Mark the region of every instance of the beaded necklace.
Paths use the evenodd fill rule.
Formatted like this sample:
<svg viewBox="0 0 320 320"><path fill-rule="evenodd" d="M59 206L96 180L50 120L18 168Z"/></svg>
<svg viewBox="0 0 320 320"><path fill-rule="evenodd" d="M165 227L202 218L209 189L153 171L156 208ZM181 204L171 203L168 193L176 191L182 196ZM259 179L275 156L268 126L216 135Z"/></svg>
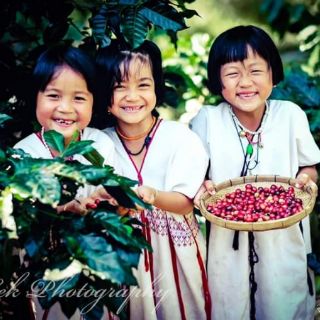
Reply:
<svg viewBox="0 0 320 320"><path fill-rule="evenodd" d="M139 151L135 152L130 151L123 140L121 139L125 139L119 132L117 129L116 132L124 148L129 155L136 156L140 154L141 154L145 147L147 150L152 140L152 137L150 136L157 123L157 119L154 117L153 116L153 121L151 127L149 127L149 131L148 131L143 143ZM144 132L144 135L140 137L142 137L146 134Z"/></svg>
<svg viewBox="0 0 320 320"><path fill-rule="evenodd" d="M45 139L44 134L45 130L44 132L44 127L42 127L40 133L40 138L44 146L49 152L53 159L55 157L52 151L48 145ZM77 140L81 141L82 139L82 130L79 130L79 139ZM68 157L65 159L69 160L73 160L73 159L72 155L71 157Z"/></svg>
<svg viewBox="0 0 320 320"><path fill-rule="evenodd" d="M269 103L270 102L266 101L266 107L260 124L257 130L256 131L252 131L248 129L243 125L242 125L237 117L234 113L230 105L229 106L229 112L230 112L233 119L239 128L241 129L239 133L242 137L243 136L247 133L253 135L261 133L263 131L267 118L269 111Z"/></svg>
<svg viewBox="0 0 320 320"><path fill-rule="evenodd" d="M260 125L256 131L252 131L243 126L232 110L231 106L229 106L229 110L240 142L244 157L244 160L240 176L244 176L248 174L248 171L251 175L253 169L255 169L259 162L259 149L263 147L262 140L261 136L265 126L266 121L269 111L269 105L266 100L266 106ZM245 150L242 139L246 138L247 143L248 143ZM256 156L253 158L254 150L254 146L256 146Z"/></svg>

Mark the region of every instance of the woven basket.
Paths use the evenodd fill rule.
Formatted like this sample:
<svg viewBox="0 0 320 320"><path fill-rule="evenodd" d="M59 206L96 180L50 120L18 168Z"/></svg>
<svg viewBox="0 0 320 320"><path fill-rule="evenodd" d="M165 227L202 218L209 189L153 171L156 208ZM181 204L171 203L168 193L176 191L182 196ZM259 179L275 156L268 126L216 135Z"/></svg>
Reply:
<svg viewBox="0 0 320 320"><path fill-rule="evenodd" d="M200 200L200 210L203 216L209 221L219 226L233 230L246 231L262 231L286 228L298 222L309 214L310 214L315 204L317 193L317 187L315 184L304 189L294 188L295 180L291 178L276 176L255 175L257 176L247 176L228 180L216 185L216 193L212 196L207 192L203 194ZM232 192L238 188L244 191L245 184L249 183L256 187L269 187L273 184L280 186L281 185L285 188L292 186L295 190L295 196L301 199L303 203L303 210L300 212L288 217L276 220L272 220L260 222L247 222L231 221L218 217L207 211L207 206L209 203L214 204L219 199L224 198L226 194Z"/></svg>

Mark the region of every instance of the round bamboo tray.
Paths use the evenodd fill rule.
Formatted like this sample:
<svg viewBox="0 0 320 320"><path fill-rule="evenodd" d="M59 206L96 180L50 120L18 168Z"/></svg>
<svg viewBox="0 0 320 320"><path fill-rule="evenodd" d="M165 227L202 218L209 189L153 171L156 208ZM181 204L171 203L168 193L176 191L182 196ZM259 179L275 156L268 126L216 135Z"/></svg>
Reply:
<svg viewBox="0 0 320 320"><path fill-rule="evenodd" d="M228 180L216 185L216 193L212 196L206 192L203 194L200 200L200 210L203 216L209 221L219 226L229 229L241 231L263 231L286 228L298 222L311 213L314 206L318 190L316 184L309 186L303 189L294 188L295 180L291 178L283 177L274 175L270 176L260 175L254 176L246 176ZM277 185L281 185L285 188L292 186L295 190L295 196L301 199L303 203L303 210L300 212L288 217L276 220L272 220L260 222L249 222L231 221L218 217L207 211L207 206L209 203L214 204L219 199L224 198L227 193L231 193L237 188L244 190L246 184L249 183L256 187L269 187L273 184Z"/></svg>

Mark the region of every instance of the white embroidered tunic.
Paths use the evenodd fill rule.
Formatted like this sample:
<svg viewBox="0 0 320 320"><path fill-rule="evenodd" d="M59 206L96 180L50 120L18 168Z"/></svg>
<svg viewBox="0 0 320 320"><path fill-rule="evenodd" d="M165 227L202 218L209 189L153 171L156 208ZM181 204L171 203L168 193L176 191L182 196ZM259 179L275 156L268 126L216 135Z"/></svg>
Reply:
<svg viewBox="0 0 320 320"><path fill-rule="evenodd" d="M132 287L130 294L130 318L142 320L171 319L207 319L206 308L209 314L209 301L205 270L205 244L195 217L193 213L182 215L164 211L154 207L153 210L147 210L137 216L146 226L143 230L153 249L152 253L144 252L140 259L139 266L136 272L139 287ZM207 168L208 158L199 138L183 124L171 121L162 121L156 131L147 152L141 169L136 168L113 128L109 128L105 131L115 143L116 151L116 159L120 166L120 174L135 180L139 180L140 184L150 186L162 191L177 191L192 199L203 181ZM205 302L205 293L208 298Z"/></svg>
<svg viewBox="0 0 320 320"><path fill-rule="evenodd" d="M256 319L281 320L313 319L315 303L315 296L309 294L307 279L307 266L306 255L311 249L309 218L305 218L303 222L303 236L297 224L286 229L254 233L255 241L255 248L260 261L255 265L255 276L258 288L255 295ZM296 105L287 101L271 100L269 112L261 136L263 147L259 151L258 164L250 174L272 175L295 177L300 167L314 165L320 162L320 152L310 132L306 114ZM248 246L248 232L240 232L239 239L239 250L233 250L232 246L234 231L211 224L211 228L208 252L208 274L210 291L213 304L212 319L226 319L230 320L249 319L250 305ZM237 131L227 104L222 103L217 106L204 106L191 123L191 127L201 138L210 157L210 178L216 183L239 176L244 160L243 152Z"/></svg>

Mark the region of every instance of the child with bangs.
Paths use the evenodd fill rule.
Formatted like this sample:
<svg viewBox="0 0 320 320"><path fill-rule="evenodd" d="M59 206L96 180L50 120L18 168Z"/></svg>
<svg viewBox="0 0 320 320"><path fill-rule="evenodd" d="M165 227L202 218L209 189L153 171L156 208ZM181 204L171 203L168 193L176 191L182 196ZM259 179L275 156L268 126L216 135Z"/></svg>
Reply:
<svg viewBox="0 0 320 320"><path fill-rule="evenodd" d="M41 130L30 135L18 142L14 147L22 149L33 157L38 158L53 158L59 155L59 152L50 148L45 140L44 133L49 130L54 130L60 133L64 136L65 147L74 139L74 134L78 135L78 140L94 140L93 147L97 149L104 158L107 165L114 165L114 154L115 152L113 142L101 131L97 129L88 127L92 117L93 108L96 98L97 85L96 82L96 67L92 58L79 48L72 47L65 44L60 44L52 47L43 52L38 59L32 75L33 87L33 92L36 108L36 114L37 120L41 126ZM77 213L86 213L86 208L77 201L72 201L62 206L58 207L58 211L71 211ZM77 198L87 197L96 189L88 185L79 189ZM85 164L90 164L88 160L81 155L75 155L73 159Z"/></svg>
<svg viewBox="0 0 320 320"><path fill-rule="evenodd" d="M113 165L115 153L114 145L110 138L100 130L88 127L92 116L93 105L96 98L96 67L94 61L81 49L62 44L59 44L48 49L39 56L33 74L33 81L37 119L41 126L41 130L30 135L23 139L14 146L23 150L35 158L45 158L50 159L58 156L59 152L49 147L44 136L44 131L53 130L63 134L66 147L73 140L76 132L79 140L94 140L93 147L105 158L105 164ZM78 320L82 318L79 310L70 318L66 317L62 311L59 303L55 303L50 309L44 310L39 303L35 292L30 310L36 311L30 318L50 320L64 320L69 319ZM65 211L83 214L87 213L87 209L79 200L89 196L95 191L96 187L86 185L79 189L75 200L57 207L58 212ZM75 155L73 159L85 164L91 164L81 155ZM107 319L109 313L105 311L104 319ZM69 276L73 275L71 270Z"/></svg>
<svg viewBox="0 0 320 320"><path fill-rule="evenodd" d="M136 192L144 201L152 205L152 209L140 211L133 215L143 223L143 232L153 248L153 252L144 252L140 259L136 275L140 287L131 287L130 296L130 318L143 320L170 319L210 319L210 307L211 303L207 285L204 259L205 255L205 244L193 211L193 204L192 200L203 181L207 168L208 158L198 136L182 124L161 119L155 108L162 103L164 89L161 52L153 42L146 41L134 51L125 44L114 40L109 46L100 50L97 59L101 89L100 96L100 107L98 119L101 120L100 127L107 126L105 131L115 144L117 160L120 174L138 181ZM106 124L106 112L111 114L112 121Z"/></svg>
<svg viewBox="0 0 320 320"><path fill-rule="evenodd" d="M314 184L317 180L316 164L320 162L320 152L310 132L307 116L300 107L289 101L270 100L272 89L284 78L281 59L276 46L266 32L256 26L238 26L224 32L216 38L209 53L208 70L208 85L211 93L221 95L224 101L217 106L204 106L191 122L191 128L199 135L205 146L210 159L209 180L204 183L195 199L195 204L199 205L199 199L205 190L214 193L214 184L240 176L253 175L278 175L296 178L297 185L301 187ZM315 292L312 272L307 267L307 255L311 250L309 217L301 222L285 229L251 233L231 230L212 224L210 226L208 250L208 276L210 292L214 303L212 318L233 320L246 319L292 320L313 319L315 303ZM249 250L252 254L248 260Z"/></svg>

